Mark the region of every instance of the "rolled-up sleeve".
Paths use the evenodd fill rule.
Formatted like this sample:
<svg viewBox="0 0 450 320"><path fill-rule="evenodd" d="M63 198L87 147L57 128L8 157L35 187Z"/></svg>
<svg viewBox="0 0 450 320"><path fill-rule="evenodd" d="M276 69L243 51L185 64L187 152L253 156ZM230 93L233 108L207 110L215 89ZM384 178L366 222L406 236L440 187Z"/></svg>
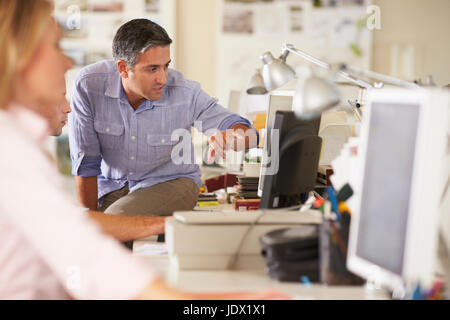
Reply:
<svg viewBox="0 0 450 320"><path fill-rule="evenodd" d="M75 175L82 177L88 177L97 176L101 174L101 168L100 170L102 157L81 156L77 159L82 161L78 164L79 165L73 166L72 174Z"/></svg>
<svg viewBox="0 0 450 320"><path fill-rule="evenodd" d="M92 108L89 99L86 88L86 79L79 75L74 82L72 93L71 105L72 111L69 115L69 135L70 153L72 161L72 174L83 177L96 176L101 173L100 167L101 161L100 143L96 132L94 128L94 121Z"/></svg>

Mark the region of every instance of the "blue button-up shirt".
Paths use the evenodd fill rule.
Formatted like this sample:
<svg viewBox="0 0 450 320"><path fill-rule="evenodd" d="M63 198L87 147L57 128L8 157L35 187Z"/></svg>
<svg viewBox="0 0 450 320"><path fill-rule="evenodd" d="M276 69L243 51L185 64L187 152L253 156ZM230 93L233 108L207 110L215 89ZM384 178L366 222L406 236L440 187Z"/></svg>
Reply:
<svg viewBox="0 0 450 320"><path fill-rule="evenodd" d="M135 111L131 106L123 89L121 78L114 60L104 60L83 68L78 74L74 83L71 102L72 111L69 117L69 139L73 174L82 177L98 176L98 198L123 187L128 183L131 192L163 182L182 177L192 179L199 187L201 183L199 166L195 164L194 149L191 139L182 153L190 151L190 161L172 161L171 154L175 146L186 145L186 141L175 133L183 129L190 133L192 125L203 132L210 133L212 129L225 130L239 122L251 127L249 120L231 112L217 103L217 99L212 98L202 90L197 82L188 80L179 72L169 69L167 82L160 100L154 101L145 100Z"/></svg>

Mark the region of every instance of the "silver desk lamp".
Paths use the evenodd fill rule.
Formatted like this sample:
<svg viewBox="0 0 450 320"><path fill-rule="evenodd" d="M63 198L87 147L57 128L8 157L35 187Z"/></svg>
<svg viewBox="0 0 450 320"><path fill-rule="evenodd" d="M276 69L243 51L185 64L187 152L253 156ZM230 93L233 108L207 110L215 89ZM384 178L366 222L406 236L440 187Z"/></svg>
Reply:
<svg viewBox="0 0 450 320"><path fill-rule="evenodd" d="M293 102L293 110L298 117L305 118L312 118L317 117L324 111L337 105L341 99L335 83L333 81L319 77L314 74L304 80L296 91ZM284 44L282 47L282 54L278 59L274 58L270 52L264 53L261 57L263 64L262 71L262 75L264 86L269 92L282 86L295 77L295 71L285 62L289 53L293 53L323 68L331 70L331 65L295 48L292 44ZM380 74L370 71L366 71L341 64L335 73L335 76L339 76L362 88L381 88L386 83L404 87L418 87L416 83L409 82ZM361 76L380 80L378 82L370 83L359 78ZM256 90L252 87L251 81L247 93L252 94L257 94ZM352 74L359 76L355 78Z"/></svg>
<svg viewBox="0 0 450 320"><path fill-rule="evenodd" d="M265 94L268 92L264 84L263 78L261 74L260 69L256 69L256 73L252 76L248 85L247 93L250 94Z"/></svg>

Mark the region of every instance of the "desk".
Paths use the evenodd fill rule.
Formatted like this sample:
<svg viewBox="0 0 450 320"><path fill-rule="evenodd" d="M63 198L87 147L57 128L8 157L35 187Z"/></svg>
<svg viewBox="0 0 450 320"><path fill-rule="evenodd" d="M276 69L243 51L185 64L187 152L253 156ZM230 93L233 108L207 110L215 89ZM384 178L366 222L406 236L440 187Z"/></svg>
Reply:
<svg viewBox="0 0 450 320"><path fill-rule="evenodd" d="M389 299L388 294L382 290L375 290L371 291L359 286L325 286L317 284L311 285L304 285L300 283L288 282L280 282L271 279L269 275L263 270L195 270L178 270L170 263L168 255L164 254L153 255L149 254L143 254L141 250L146 244L156 244L154 239L148 238L145 240L134 240L133 253L140 256L154 270L161 274L169 285L173 286L182 290L194 292L241 291L258 290L271 288L275 288L292 296L293 299L322 299L337 300Z"/></svg>

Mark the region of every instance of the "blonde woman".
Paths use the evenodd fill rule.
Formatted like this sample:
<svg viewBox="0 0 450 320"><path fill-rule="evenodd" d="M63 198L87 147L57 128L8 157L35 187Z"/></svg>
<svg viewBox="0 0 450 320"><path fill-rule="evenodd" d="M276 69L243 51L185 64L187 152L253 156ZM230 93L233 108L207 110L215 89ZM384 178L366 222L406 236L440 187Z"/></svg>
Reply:
<svg viewBox="0 0 450 320"><path fill-rule="evenodd" d="M61 192L61 184L55 168L41 149L41 144L48 134L64 89L64 73L71 67L71 61L62 52L59 46L59 30L51 15L53 9L51 3L44 0L24 0L18 1L0 0L0 120L0 244L0 299L60 299L69 298L92 299L119 299L142 298L172 299L269 298L285 298L283 294L271 291L231 294L186 294L170 288L153 272L114 240L102 234L98 226L84 213L82 208L75 205Z"/></svg>
<svg viewBox="0 0 450 320"><path fill-rule="evenodd" d="M51 6L46 1L44 6L40 6L33 1L1 1L1 15L2 19L0 23L1 44L0 57L1 64L0 69L0 108L5 108L12 103L23 106L45 118L54 117L58 121L56 106L64 103L62 93L66 91L65 85L64 74L72 65L72 61L62 53L59 47L60 30L51 19ZM91 211L90 216L102 226L103 230L120 241L129 241L164 232L164 217L123 217L113 216ZM54 29L48 29L51 23ZM56 122L52 127L59 126ZM11 108L13 113L16 108Z"/></svg>

